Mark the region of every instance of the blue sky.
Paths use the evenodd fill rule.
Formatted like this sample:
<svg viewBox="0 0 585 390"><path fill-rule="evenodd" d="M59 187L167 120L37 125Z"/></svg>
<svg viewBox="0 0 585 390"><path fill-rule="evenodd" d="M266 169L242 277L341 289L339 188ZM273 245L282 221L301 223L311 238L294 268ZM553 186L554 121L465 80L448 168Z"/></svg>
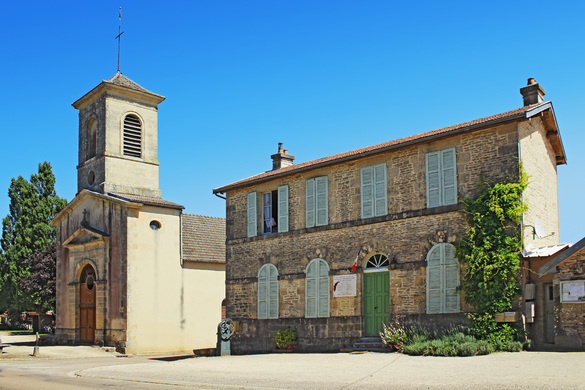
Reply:
<svg viewBox="0 0 585 390"><path fill-rule="evenodd" d="M547 91L546 99L552 99L569 163L558 168L561 229L561 242L576 242L585 235L583 206L585 157L583 119L585 99L584 67L585 53L585 2L467 2L313 1L109 1L9 2L2 5L0 29L2 44L0 111L2 142L0 173L0 217L8 214L7 190L12 177L22 175L28 179L42 160L50 161L57 177L57 193L70 201L76 194L78 115L70 104L117 71L118 7L123 6L121 72L139 84L168 98L159 107L159 141L160 185L164 198L186 205L186 212L225 217L225 202L211 194L213 188L271 169L271 157L280 142L302 162L514 109L523 105L519 89L533 76Z"/></svg>

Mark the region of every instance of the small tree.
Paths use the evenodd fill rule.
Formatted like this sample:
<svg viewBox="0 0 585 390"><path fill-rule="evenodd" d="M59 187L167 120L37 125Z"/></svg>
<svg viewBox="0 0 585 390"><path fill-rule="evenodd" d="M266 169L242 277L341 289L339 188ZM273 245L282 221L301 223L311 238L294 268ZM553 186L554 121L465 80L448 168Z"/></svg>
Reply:
<svg viewBox="0 0 585 390"><path fill-rule="evenodd" d="M32 254L24 263L24 267L28 268L30 273L19 276L19 285L21 290L28 295L30 303L35 310L40 312L55 311L56 287L56 243L52 243L47 249L41 252L37 251Z"/></svg>
<svg viewBox="0 0 585 390"><path fill-rule="evenodd" d="M2 236L0 243L0 311L8 310L13 319L17 319L21 311L29 309L29 305L35 305L28 295L23 292L19 284L19 278L23 275L29 274L30 264L25 261L35 252L43 252L55 239L55 229L48 224L52 219L66 204L66 200L57 196L55 190L55 177L52 172L51 166L47 161L38 165L38 173L31 175L30 182L20 176L16 179L12 179L8 192L10 200L9 215L2 220Z"/></svg>

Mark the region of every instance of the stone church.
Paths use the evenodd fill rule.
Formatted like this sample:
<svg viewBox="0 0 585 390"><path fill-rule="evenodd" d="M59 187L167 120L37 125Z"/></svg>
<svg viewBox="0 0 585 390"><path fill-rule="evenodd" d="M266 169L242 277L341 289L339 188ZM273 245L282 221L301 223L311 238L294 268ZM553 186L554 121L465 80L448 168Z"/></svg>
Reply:
<svg viewBox="0 0 585 390"><path fill-rule="evenodd" d="M181 205L161 198L157 144L158 130L157 122L158 106L165 98L145 89L118 72L91 90L72 105L79 110L79 133L78 194L51 222L57 229L57 267L56 336L61 343L85 343L115 346L119 351L130 353L177 351L216 347L216 327L221 319L221 305L225 295L225 219L185 214Z"/></svg>

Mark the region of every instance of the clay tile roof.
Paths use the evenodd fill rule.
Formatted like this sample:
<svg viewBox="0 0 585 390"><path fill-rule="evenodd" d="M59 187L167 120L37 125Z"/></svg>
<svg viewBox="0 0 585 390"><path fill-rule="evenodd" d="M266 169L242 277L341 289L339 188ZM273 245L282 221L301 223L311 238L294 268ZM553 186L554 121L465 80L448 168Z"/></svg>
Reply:
<svg viewBox="0 0 585 390"><path fill-rule="evenodd" d="M483 125L488 125L492 122L499 122L503 120L523 117L528 110L538 105L530 105L506 112L450 126L422 133L375 145L354 150L306 162L266 172L235 182L213 190L214 193L221 193L254 182L262 181L279 176L288 175L300 170L304 170L332 164L340 160L354 159L379 152L413 143L422 142L427 139L473 129Z"/></svg>
<svg viewBox="0 0 585 390"><path fill-rule="evenodd" d="M128 88L147 93L154 94L153 92L149 91L122 74L118 72L108 80L104 80L104 82Z"/></svg>
<svg viewBox="0 0 585 390"><path fill-rule="evenodd" d="M221 218L189 214L182 214L182 257L183 261L192 261L214 263L225 263L226 224L225 219Z"/></svg>
<svg viewBox="0 0 585 390"><path fill-rule="evenodd" d="M171 208L184 209L184 206L159 198L141 196L125 194L109 193L106 195L116 198L136 203L140 203L148 205L167 207Z"/></svg>

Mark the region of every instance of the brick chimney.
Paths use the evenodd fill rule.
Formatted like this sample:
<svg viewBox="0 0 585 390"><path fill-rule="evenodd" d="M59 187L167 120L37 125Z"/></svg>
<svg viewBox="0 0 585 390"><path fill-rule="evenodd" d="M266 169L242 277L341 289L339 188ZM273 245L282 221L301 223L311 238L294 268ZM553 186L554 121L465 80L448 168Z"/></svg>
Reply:
<svg viewBox="0 0 585 390"><path fill-rule="evenodd" d="M273 162L273 169L271 170L276 170L285 167L293 165L293 160L296 158L288 153L288 150L283 150L283 144L278 142L278 153L271 155Z"/></svg>
<svg viewBox="0 0 585 390"><path fill-rule="evenodd" d="M543 97L545 94L545 90L536 82L534 78L528 78L527 86L520 89L520 93L522 94L523 98L524 106L526 106L543 102Z"/></svg>

